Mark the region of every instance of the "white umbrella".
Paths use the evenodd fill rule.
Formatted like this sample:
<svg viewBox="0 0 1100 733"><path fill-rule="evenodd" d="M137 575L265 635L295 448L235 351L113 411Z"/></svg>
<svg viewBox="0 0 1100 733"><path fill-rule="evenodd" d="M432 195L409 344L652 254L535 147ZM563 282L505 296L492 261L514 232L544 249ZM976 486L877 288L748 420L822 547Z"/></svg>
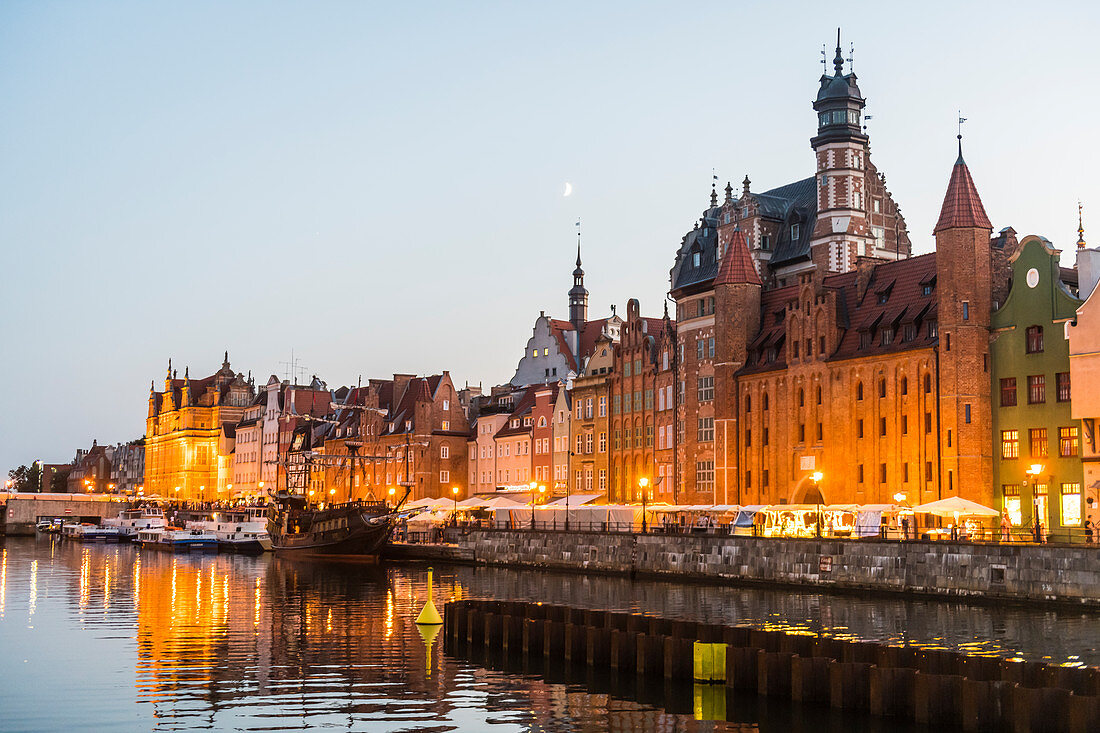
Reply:
<svg viewBox="0 0 1100 733"><path fill-rule="evenodd" d="M485 506L485 501L476 497L472 497L465 500L457 502L457 507L461 509L474 508L479 508Z"/></svg>
<svg viewBox="0 0 1100 733"><path fill-rule="evenodd" d="M427 497L404 504L403 509L413 509L434 506L435 498Z"/></svg>
<svg viewBox="0 0 1100 733"><path fill-rule="evenodd" d="M1000 512L972 501L958 497L950 497L913 507L913 511L919 513L927 513L942 517L967 516L992 517L999 516Z"/></svg>
<svg viewBox="0 0 1100 733"><path fill-rule="evenodd" d="M495 497L484 502L484 508L489 509L511 509L529 507L530 505L513 501L504 497Z"/></svg>

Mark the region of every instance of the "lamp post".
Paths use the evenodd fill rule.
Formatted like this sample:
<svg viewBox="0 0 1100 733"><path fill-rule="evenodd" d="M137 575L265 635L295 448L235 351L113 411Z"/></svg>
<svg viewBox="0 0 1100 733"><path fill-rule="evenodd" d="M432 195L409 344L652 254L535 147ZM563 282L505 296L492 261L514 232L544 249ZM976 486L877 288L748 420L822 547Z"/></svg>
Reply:
<svg viewBox="0 0 1100 733"><path fill-rule="evenodd" d="M457 528L457 498L460 490L458 486L452 486L451 490L453 501L454 508L453 511L453 523Z"/></svg>
<svg viewBox="0 0 1100 733"><path fill-rule="evenodd" d="M811 479L813 480L815 489L817 510L816 515L816 536L820 538L822 533L822 497L819 486L824 474L820 471L816 471L811 474Z"/></svg>
<svg viewBox="0 0 1100 733"><path fill-rule="evenodd" d="M1036 543L1041 543L1041 530L1040 503L1037 492L1038 481L1045 468L1044 464L1036 463L1030 465L1025 473L1031 476L1033 509L1034 537Z"/></svg>
<svg viewBox="0 0 1100 733"><path fill-rule="evenodd" d="M639 478L639 486L641 491L642 497L643 516L642 517L642 533L647 533L646 509L649 480L648 478L643 476L644 477Z"/></svg>
<svg viewBox="0 0 1100 733"><path fill-rule="evenodd" d="M535 492L538 485L536 481L531 481L529 485L530 491L531 518L530 523L530 529L534 531L535 525L535 515L534 511L535 499Z"/></svg>

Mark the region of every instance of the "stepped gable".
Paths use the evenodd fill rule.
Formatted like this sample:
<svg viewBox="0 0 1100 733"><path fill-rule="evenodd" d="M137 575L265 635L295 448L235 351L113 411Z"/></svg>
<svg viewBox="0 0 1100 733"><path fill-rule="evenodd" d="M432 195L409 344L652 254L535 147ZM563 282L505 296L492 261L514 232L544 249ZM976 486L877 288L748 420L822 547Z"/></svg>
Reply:
<svg viewBox="0 0 1100 733"><path fill-rule="evenodd" d="M714 286L730 284L751 284L762 286L762 281L754 266L745 238L740 229L736 229L726 253L720 264L719 269L714 281Z"/></svg>
<svg viewBox="0 0 1100 733"><path fill-rule="evenodd" d="M933 231L934 235L944 229L955 228L983 228L992 230L992 226L984 208L969 170L962 156L961 142L959 156L953 168L951 177L943 203L938 221Z"/></svg>

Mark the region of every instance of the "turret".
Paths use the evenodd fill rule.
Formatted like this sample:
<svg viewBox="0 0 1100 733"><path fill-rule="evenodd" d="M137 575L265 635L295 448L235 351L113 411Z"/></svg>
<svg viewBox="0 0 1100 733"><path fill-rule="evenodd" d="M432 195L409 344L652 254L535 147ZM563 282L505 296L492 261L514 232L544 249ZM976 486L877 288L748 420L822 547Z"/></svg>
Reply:
<svg viewBox="0 0 1100 733"><path fill-rule="evenodd" d="M992 506L992 421L990 403L989 347L992 295L990 238L992 227L962 154L960 134L959 151L935 229L938 309L939 401L941 463L938 495L942 497L956 495Z"/></svg>
<svg viewBox="0 0 1100 733"><path fill-rule="evenodd" d="M573 286L569 291L569 319L573 326L578 342L574 349L579 352L579 340L580 334L587 320L588 292L584 285L584 271L581 265L581 256L580 243L578 240L576 267L573 273ZM579 353L574 354L579 359Z"/></svg>

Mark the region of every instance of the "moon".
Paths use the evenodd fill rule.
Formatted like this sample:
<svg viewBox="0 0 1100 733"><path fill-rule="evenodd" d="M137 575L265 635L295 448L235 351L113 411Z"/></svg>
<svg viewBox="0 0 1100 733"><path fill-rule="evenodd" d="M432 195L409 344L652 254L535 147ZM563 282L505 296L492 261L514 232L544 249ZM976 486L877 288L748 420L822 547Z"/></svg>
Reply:
<svg viewBox="0 0 1100 733"><path fill-rule="evenodd" d="M566 182L564 185L563 197L567 197L571 195L573 191L573 187L570 182Z"/></svg>

